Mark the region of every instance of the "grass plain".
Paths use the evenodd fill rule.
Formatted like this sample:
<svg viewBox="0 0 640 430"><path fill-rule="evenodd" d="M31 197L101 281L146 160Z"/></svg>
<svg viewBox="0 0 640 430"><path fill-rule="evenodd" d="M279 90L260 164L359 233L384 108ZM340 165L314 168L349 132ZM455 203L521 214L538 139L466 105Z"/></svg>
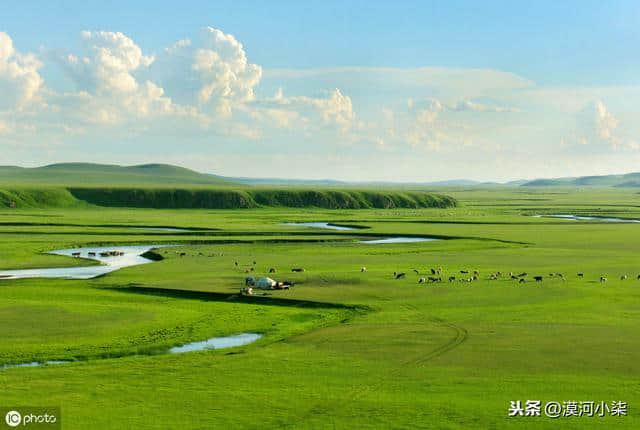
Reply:
<svg viewBox="0 0 640 430"><path fill-rule="evenodd" d="M558 428L640 428L640 283L639 279L640 225L592 221L578 222L530 215L577 214L640 218L637 192L617 189L508 188L484 189L447 189L460 205L454 208L341 210L278 208L231 210L169 210L80 207L0 210L0 269L71 266L87 262L42 253L47 250L83 245L156 243L179 244L180 248L160 248L163 261L124 269L93 280L0 280L0 364L49 360L75 360L74 364L0 370L0 406L60 405L64 429L195 428L408 428L449 429ZM506 417L510 400L628 402L628 417ZM258 342L237 348L172 355L161 353L172 345L249 331L265 334ZM275 278L296 281L296 287L263 297L235 297L250 266L259 276L276 267ZM418 278L437 266L460 278L460 270L480 271L479 281L418 285ZM385 236L436 236L447 240L407 244L365 245L358 240ZM368 228L341 232L279 225L288 221L326 221ZM204 229L182 233L136 230L128 226L172 226ZM505 276L494 282L487 277L494 272L527 272L529 281L521 285ZM393 271L407 272L406 279L394 280ZM291 267L305 267L305 273L290 273ZM543 275L543 283L531 282L532 275ZM564 273L565 281L547 274Z"/></svg>

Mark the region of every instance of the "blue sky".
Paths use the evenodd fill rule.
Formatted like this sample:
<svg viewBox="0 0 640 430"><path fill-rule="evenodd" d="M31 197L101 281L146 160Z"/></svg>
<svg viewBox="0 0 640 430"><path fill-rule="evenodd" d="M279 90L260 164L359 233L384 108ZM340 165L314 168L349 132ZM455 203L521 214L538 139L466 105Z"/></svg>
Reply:
<svg viewBox="0 0 640 430"><path fill-rule="evenodd" d="M161 2L33 1L3 6L0 27L6 49L3 60L0 44L0 90L9 95L0 106L0 147L6 147L4 164L37 165L60 161L86 161L124 163L164 161L225 175L309 177L360 180L428 180L464 177L489 180L634 171L639 151L640 73L640 3L633 1L601 2L424 1L264 2ZM188 41L168 52L177 41Z"/></svg>

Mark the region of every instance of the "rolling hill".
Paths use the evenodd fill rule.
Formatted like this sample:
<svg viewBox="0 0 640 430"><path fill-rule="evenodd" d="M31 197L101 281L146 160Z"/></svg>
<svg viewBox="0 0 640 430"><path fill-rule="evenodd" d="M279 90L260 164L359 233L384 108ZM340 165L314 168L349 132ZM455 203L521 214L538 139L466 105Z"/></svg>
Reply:
<svg viewBox="0 0 640 430"><path fill-rule="evenodd" d="M190 185L212 185L219 186L232 185L234 184L215 175L201 173L182 167L164 164L148 164L132 166L125 166L89 163L61 163L33 168L26 168L14 166L0 166L0 184L7 185L32 185L69 186L103 185L116 186L127 186L131 185L140 186L148 185L159 186Z"/></svg>
<svg viewBox="0 0 640 430"><path fill-rule="evenodd" d="M589 186L610 187L640 187L640 172L628 173L630 174L614 175L591 176L559 178L551 179L538 179L524 183L522 186L535 187L560 186L577 187Z"/></svg>

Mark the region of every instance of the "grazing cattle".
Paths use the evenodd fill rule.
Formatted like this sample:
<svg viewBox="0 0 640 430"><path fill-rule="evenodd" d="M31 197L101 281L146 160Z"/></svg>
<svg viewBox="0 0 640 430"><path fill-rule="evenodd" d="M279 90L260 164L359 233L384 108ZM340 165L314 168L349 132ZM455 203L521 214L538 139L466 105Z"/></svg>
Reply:
<svg viewBox="0 0 640 430"><path fill-rule="evenodd" d="M465 270L460 270L460 273L463 274L468 274L469 272Z"/></svg>
<svg viewBox="0 0 640 430"><path fill-rule="evenodd" d="M455 276L451 276L448 278L449 282L452 282L456 280L456 277Z"/></svg>
<svg viewBox="0 0 640 430"><path fill-rule="evenodd" d="M603 276L600 277L600 282L602 283L607 281L607 278Z"/></svg>
<svg viewBox="0 0 640 430"><path fill-rule="evenodd" d="M622 280L626 280L627 279L627 275L623 275L619 278Z"/></svg>
<svg viewBox="0 0 640 430"><path fill-rule="evenodd" d="M474 276L479 277L479 272L475 270L474 269L473 274Z"/></svg>
<svg viewBox="0 0 640 430"><path fill-rule="evenodd" d="M413 269L413 270L418 276L420 274L418 270L417 269Z"/></svg>
<svg viewBox="0 0 640 430"><path fill-rule="evenodd" d="M270 268L269 271L269 273L275 273L276 271L276 269L274 268Z"/></svg>
<svg viewBox="0 0 640 430"><path fill-rule="evenodd" d="M638 274L637 279L640 280L640 275L639 276Z"/></svg>
<svg viewBox="0 0 640 430"><path fill-rule="evenodd" d="M182 252L178 255L181 257L182 257L186 256L186 252Z"/></svg>
<svg viewBox="0 0 640 430"><path fill-rule="evenodd" d="M305 272L305 269L303 268L292 268L291 271L294 272Z"/></svg>
<svg viewBox="0 0 640 430"><path fill-rule="evenodd" d="M271 288L274 289L285 290L289 290L291 284L282 282L276 282L276 284Z"/></svg>
<svg viewBox="0 0 640 430"><path fill-rule="evenodd" d="M518 282L520 283L524 283L526 282L525 278L520 278Z"/></svg>
<svg viewBox="0 0 640 430"><path fill-rule="evenodd" d="M428 279L429 281L434 283L436 282L440 282L441 280L441 278L432 277L428 277Z"/></svg>
<svg viewBox="0 0 640 430"><path fill-rule="evenodd" d="M361 267L360 271L363 273L367 271L367 268L365 267Z"/></svg>
<svg viewBox="0 0 640 430"><path fill-rule="evenodd" d="M400 279L405 277L407 275L403 272L401 272L396 274L395 275L395 279Z"/></svg>
<svg viewBox="0 0 640 430"><path fill-rule="evenodd" d="M511 274L511 279L519 279L518 276L512 275Z"/></svg>
<svg viewBox="0 0 640 430"><path fill-rule="evenodd" d="M578 273L577 275L578 277L582 277L585 275L582 273Z"/></svg>
<svg viewBox="0 0 640 430"><path fill-rule="evenodd" d="M426 279L424 277L420 277L422 278L419 278L418 283L421 284L426 282Z"/></svg>
<svg viewBox="0 0 640 430"><path fill-rule="evenodd" d="M73 255L71 256L76 257L80 257L81 253L79 252L75 252L71 254Z"/></svg>
<svg viewBox="0 0 640 430"><path fill-rule="evenodd" d="M542 276L535 276L533 277L536 282L542 282L543 278Z"/></svg>
<svg viewBox="0 0 640 430"><path fill-rule="evenodd" d="M478 280L478 276L474 275L472 277L473 282L474 281Z"/></svg>
<svg viewBox="0 0 640 430"><path fill-rule="evenodd" d="M90 252L89 251L88 256L96 256L96 253L94 252ZM166 252L165 253L166 255Z"/></svg>
<svg viewBox="0 0 640 430"><path fill-rule="evenodd" d="M234 263L236 267L238 266L238 262L236 260Z"/></svg>
<svg viewBox="0 0 640 430"><path fill-rule="evenodd" d="M253 261L253 265L256 265L257 264L255 260Z"/></svg>
<svg viewBox="0 0 640 430"><path fill-rule="evenodd" d="M435 275L437 273L436 269L431 268L430 270L432 275Z"/></svg>
<svg viewBox="0 0 640 430"><path fill-rule="evenodd" d="M524 272L517 275L518 278L525 277L528 275L526 274L528 273Z"/></svg>
<svg viewBox="0 0 640 430"><path fill-rule="evenodd" d="M253 295L253 288L249 287L245 287L240 289L240 294L245 295L249 295L249 296Z"/></svg>

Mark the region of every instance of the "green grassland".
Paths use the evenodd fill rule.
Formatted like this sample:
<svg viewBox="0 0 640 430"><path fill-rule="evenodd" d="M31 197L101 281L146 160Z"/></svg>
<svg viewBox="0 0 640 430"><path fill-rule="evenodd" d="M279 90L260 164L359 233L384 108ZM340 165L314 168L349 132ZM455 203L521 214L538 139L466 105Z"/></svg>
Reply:
<svg viewBox="0 0 640 430"><path fill-rule="evenodd" d="M85 265L87 261L44 254L47 250L97 244L172 244L181 246L157 249L163 261L126 268L92 280L0 279L0 364L50 360L74 360L73 364L0 370L0 405L60 405L64 429L208 428L352 428L501 429L506 428L631 429L640 427L640 279L640 225L590 221L578 222L530 215L575 214L640 218L637 193L622 189L517 188L509 189L450 188L446 191L459 205L441 208L345 209L261 207L238 210L101 208L89 203L72 207L0 209L0 269ZM628 402L628 417L507 418L509 400ZM243 332L259 332L265 336L249 346L172 355L164 353L169 346ZM272 291L268 296L243 297L236 295L251 267L257 276L276 268L273 278L297 282L290 291ZM445 276L461 276L460 270L480 271L479 281L418 285L418 279L441 265ZM359 240L389 236L431 236L445 240L405 244L367 245ZM282 222L324 221L366 227L348 232L284 226ZM528 282L520 284L504 276L495 281L487 279L494 272L528 272ZM134 226L188 227L194 231L177 233L130 229ZM407 272L406 279L394 280L393 271ZM532 275L544 275L543 283L532 282ZM304 273L291 273L291 267L305 267ZM563 272L565 280L547 275Z"/></svg>

